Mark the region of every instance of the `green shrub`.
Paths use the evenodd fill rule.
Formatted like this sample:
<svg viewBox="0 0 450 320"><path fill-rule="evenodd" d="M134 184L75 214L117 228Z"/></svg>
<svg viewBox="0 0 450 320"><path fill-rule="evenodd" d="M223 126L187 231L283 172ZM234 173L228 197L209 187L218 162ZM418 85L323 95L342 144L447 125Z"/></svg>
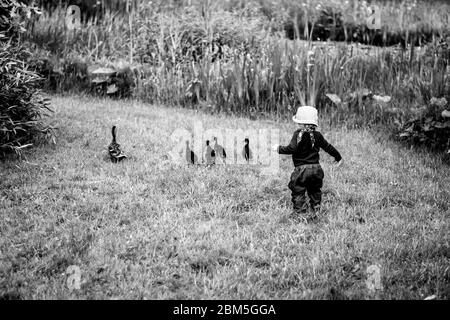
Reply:
<svg viewBox="0 0 450 320"><path fill-rule="evenodd" d="M411 143L419 145L425 145L433 149L450 152L450 110L450 106L445 98L432 98L427 106L421 109L417 117L405 123L399 135L403 139Z"/></svg>
<svg viewBox="0 0 450 320"><path fill-rule="evenodd" d="M20 155L22 150L40 139L52 137L52 128L41 122L45 111L49 111L49 101L39 94L39 89L41 77L28 66L27 61L31 55L20 42L20 33L23 26L21 13L29 14L33 9L20 2L11 0L0 0L0 19L4 32L0 41L0 158L4 158L7 153L14 152Z"/></svg>
<svg viewBox="0 0 450 320"><path fill-rule="evenodd" d="M23 148L31 146L35 140L36 141L43 137L48 138L52 137L52 128L43 124L42 117L49 108L49 101L41 96L38 89L41 78L34 72L30 70L25 62L27 58L28 54L22 46L12 44L8 42L0 44L0 151L0 157L4 157L9 152L14 151L20 155Z"/></svg>

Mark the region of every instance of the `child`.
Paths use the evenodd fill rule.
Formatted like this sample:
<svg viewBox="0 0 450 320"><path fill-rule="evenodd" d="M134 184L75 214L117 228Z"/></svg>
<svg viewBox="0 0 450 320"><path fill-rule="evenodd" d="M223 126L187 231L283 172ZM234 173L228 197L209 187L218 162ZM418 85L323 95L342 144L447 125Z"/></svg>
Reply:
<svg viewBox="0 0 450 320"><path fill-rule="evenodd" d="M321 188L323 183L324 173L319 163L319 150L321 148L335 158L339 165L342 158L339 152L329 143L325 139L319 131L315 131L318 124L318 116L316 108L309 106L303 106L298 108L296 115L293 117L293 121L299 124L299 129L294 132L291 142L288 146L274 146L274 149L280 154L291 154L295 168L292 174L288 186L292 192L292 198L294 215L302 217L308 222L317 218L316 214L320 209L322 193ZM313 213L309 215L307 213L308 209L305 192L308 194Z"/></svg>

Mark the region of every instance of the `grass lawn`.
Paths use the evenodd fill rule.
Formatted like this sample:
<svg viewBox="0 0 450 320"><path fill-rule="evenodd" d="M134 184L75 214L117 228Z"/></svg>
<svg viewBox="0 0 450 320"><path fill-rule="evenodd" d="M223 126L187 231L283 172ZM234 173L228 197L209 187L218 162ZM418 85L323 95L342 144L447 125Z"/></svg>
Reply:
<svg viewBox="0 0 450 320"><path fill-rule="evenodd" d="M280 123L201 114L190 110L159 107L132 102L73 97L53 97L54 118L59 128L56 144L28 150L26 161L0 162L0 297L22 299L165 299L169 298L226 299L346 299L422 299L433 294L439 299L450 299L450 203L450 170L437 159L374 137L367 130L321 127L322 134L343 154L345 164L339 168L334 167L332 158L322 152L322 164L325 172L324 203L325 213L317 224L307 225L293 222L287 217L291 210L290 195L287 185L293 166L290 157L281 156L281 170L277 175L263 176L257 166L219 165L211 168L173 164L167 156L172 147L167 141L176 128L190 127L195 119L211 127L232 128L278 128L282 130L280 144L287 144L295 127L293 123ZM118 141L131 159L114 165L105 158L112 124L118 124ZM371 264L381 267L382 290L370 291L366 285L367 269ZM81 289L69 290L67 267L77 265L81 271Z"/></svg>

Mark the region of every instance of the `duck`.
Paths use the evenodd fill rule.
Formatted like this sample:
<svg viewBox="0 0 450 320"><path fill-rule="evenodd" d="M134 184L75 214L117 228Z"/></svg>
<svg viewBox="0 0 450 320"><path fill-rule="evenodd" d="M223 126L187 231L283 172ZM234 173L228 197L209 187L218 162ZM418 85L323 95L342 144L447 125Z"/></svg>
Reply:
<svg viewBox="0 0 450 320"><path fill-rule="evenodd" d="M214 165L215 163L215 158L216 156L215 151L210 145L210 141L208 140L206 140L206 152L205 150L206 165Z"/></svg>
<svg viewBox="0 0 450 320"><path fill-rule="evenodd" d="M110 158L113 163L116 163L122 161L122 160L127 158L127 157L123 152L120 147L120 144L117 143L116 138L117 131L117 127L114 125L111 130L112 134L112 141L108 147L108 150Z"/></svg>
<svg viewBox="0 0 450 320"><path fill-rule="evenodd" d="M190 149L189 142L190 141L186 140L186 151L185 156L186 154L186 160L188 164L197 164L198 162L198 158L196 154Z"/></svg>
<svg viewBox="0 0 450 320"><path fill-rule="evenodd" d="M248 164L251 159L252 159L252 153L249 146L249 139L247 138L245 138L244 141L245 144L242 151L242 155L244 159L245 159Z"/></svg>
<svg viewBox="0 0 450 320"><path fill-rule="evenodd" d="M215 155L221 158L224 164L227 162L225 162L226 158L226 152L224 148L220 145L217 142L217 137L213 137L214 143L214 147Z"/></svg>

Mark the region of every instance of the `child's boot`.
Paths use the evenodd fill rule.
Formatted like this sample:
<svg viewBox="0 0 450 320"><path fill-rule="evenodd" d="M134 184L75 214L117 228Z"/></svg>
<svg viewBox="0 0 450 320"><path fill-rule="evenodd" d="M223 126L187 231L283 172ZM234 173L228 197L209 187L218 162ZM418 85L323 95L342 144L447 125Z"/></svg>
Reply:
<svg viewBox="0 0 450 320"><path fill-rule="evenodd" d="M314 212L313 213L309 212L306 202L303 202L303 203L300 209L299 209L294 206L293 212L291 216L295 221L299 222L308 223L312 222L318 218Z"/></svg>

